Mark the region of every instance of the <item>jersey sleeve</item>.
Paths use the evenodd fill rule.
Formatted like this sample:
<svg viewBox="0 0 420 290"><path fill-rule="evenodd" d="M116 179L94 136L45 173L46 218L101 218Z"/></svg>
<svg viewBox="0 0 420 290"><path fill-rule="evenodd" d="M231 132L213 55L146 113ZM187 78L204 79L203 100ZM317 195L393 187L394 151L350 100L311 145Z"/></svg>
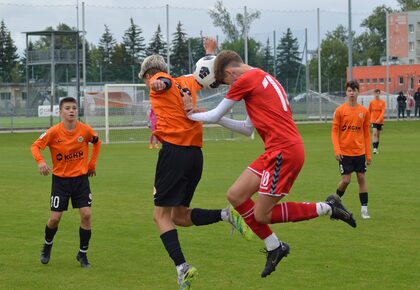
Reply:
<svg viewBox="0 0 420 290"><path fill-rule="evenodd" d="M379 119L383 122L384 120L384 116L386 109L386 103L384 100L383 103L382 109L378 118Z"/></svg>
<svg viewBox="0 0 420 290"><path fill-rule="evenodd" d="M40 136L31 146L31 152L33 157L38 164L45 161L40 151L40 150L44 150L48 145L50 141L53 134L53 130L50 129L48 130L42 134Z"/></svg>
<svg viewBox="0 0 420 290"><path fill-rule="evenodd" d="M338 108L337 108L334 114L332 125L332 128L331 135L334 151L336 155L341 154L341 149L339 143L339 129L341 122L341 110Z"/></svg>
<svg viewBox="0 0 420 290"><path fill-rule="evenodd" d="M92 152L90 160L88 166L89 170L95 170L97 159L99 155L101 142L96 132L89 126L87 126L87 130L89 135L89 142L93 144L92 148Z"/></svg>
<svg viewBox="0 0 420 290"><path fill-rule="evenodd" d="M254 88L253 86L254 82L250 81L248 78L244 77L240 77L232 84L225 98L228 99L236 101L240 101L246 97L253 89Z"/></svg>

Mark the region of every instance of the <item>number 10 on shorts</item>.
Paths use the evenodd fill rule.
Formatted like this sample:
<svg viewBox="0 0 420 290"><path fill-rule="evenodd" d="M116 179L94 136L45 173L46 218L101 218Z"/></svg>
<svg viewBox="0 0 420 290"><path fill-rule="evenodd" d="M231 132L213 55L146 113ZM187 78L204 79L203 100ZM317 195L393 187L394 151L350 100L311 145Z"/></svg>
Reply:
<svg viewBox="0 0 420 290"><path fill-rule="evenodd" d="M51 208L58 208L59 206L59 196L51 196Z"/></svg>

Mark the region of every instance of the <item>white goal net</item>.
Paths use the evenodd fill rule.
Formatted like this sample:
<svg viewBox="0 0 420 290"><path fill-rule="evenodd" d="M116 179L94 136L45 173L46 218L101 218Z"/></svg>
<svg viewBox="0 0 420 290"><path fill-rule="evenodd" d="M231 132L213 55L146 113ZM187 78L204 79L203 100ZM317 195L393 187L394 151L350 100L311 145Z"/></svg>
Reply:
<svg viewBox="0 0 420 290"><path fill-rule="evenodd" d="M84 93L83 112L85 122L94 128L104 143L122 143L139 142L144 143L148 142L151 135L151 131L148 127L148 115L150 108L149 92L147 88L144 84L107 84L104 86L95 88L91 87ZM214 108L224 98L228 87L222 86L217 89L207 89L201 90L198 94L198 98L197 107L204 108L208 110ZM204 124L204 140L227 140L236 138L237 134L218 125ZM241 120L245 119L246 114L243 101L234 107L227 117Z"/></svg>

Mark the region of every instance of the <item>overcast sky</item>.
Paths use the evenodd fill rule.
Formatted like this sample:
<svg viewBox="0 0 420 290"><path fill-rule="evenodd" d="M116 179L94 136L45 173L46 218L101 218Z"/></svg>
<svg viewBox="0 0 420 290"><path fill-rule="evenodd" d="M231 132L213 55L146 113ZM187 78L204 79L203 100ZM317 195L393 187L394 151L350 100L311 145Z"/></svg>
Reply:
<svg viewBox="0 0 420 290"><path fill-rule="evenodd" d="M122 35L129 25L129 17L133 18L135 23L142 29L147 43L160 24L166 40L166 5L169 4L169 34L173 33L178 22L182 23L184 30L189 36L210 35L224 39L222 31L214 26L208 14L208 10L213 7L216 1L179 0L156 0L150 1L136 0L85 0L85 13L87 37L88 41L97 44L101 35L104 31L104 24L107 24L118 42L122 41ZM243 13L245 5L249 13L258 10L262 13L260 19L254 21L251 27L250 36L265 43L268 38L271 44L275 32L277 42L289 26L302 47L304 41L304 30L308 28L309 50L317 47L317 8L321 9L321 35L333 30L340 24L348 26L348 0L244 0L240 1L226 0L222 2L232 15ZM25 48L25 38L22 32L43 30L49 26L55 27L61 22L77 28L77 2L79 6L79 28L82 29L82 1L70 0L53 1L49 0L0 0L0 19L4 20L20 52ZM361 21L370 15L374 8L381 5L389 6L396 9L398 5L396 0L352 0L352 28L358 33L364 31L360 27Z"/></svg>

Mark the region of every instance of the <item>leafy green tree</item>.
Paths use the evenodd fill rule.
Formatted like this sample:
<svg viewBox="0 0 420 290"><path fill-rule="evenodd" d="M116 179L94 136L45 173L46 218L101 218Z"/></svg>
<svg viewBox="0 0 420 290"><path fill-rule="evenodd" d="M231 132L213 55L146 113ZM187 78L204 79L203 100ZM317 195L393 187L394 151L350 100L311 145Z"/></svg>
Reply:
<svg viewBox="0 0 420 290"><path fill-rule="evenodd" d="M5 82L9 82L16 79L16 73L11 74L18 64L19 57L17 53L17 48L15 45L10 33L7 28L3 19L0 23L0 80Z"/></svg>
<svg viewBox="0 0 420 290"><path fill-rule="evenodd" d="M178 22L177 28L175 33L173 33L173 40L171 46L171 54L170 58L171 62L171 74L177 76L187 74L189 71L189 66L188 59L189 61L188 49L188 45L187 34L183 31L181 22Z"/></svg>
<svg viewBox="0 0 420 290"><path fill-rule="evenodd" d="M264 59L264 54L261 43L258 42L251 38L248 41L248 64L255 67L263 67ZM235 41L226 41L221 44L221 48L224 49L232 50L238 53L245 62L244 39L239 39Z"/></svg>
<svg viewBox="0 0 420 290"><path fill-rule="evenodd" d="M420 10L420 0L397 0L397 1L400 6L402 11L411 11Z"/></svg>
<svg viewBox="0 0 420 290"><path fill-rule="evenodd" d="M226 36L229 41L235 41L244 36L246 31L250 31L249 30L253 21L259 18L261 14L259 10L251 13L247 13L247 20L245 24L245 19L244 14L238 13L235 18L236 25L232 19L233 18L224 6L222 1L217 1L213 9L210 9L209 14L213 21L213 25L220 28Z"/></svg>
<svg viewBox="0 0 420 290"><path fill-rule="evenodd" d="M326 37L321 44L321 63L322 71L321 69L322 90L323 92L328 91L341 91L343 82L346 80L346 71L348 63L348 52L347 39L348 35L345 26L340 25L333 31L327 33ZM316 83L312 87L312 89L319 90L316 86L318 83L318 58L313 58L310 63L310 75L314 78L310 80Z"/></svg>
<svg viewBox="0 0 420 290"><path fill-rule="evenodd" d="M276 78L280 81L285 88L287 92L290 92L293 87L294 89L297 78L299 70L301 65L301 61L299 49L299 44L297 38L293 36L290 28L288 28L281 38L277 47L277 61L276 65L277 69L277 74Z"/></svg>
<svg viewBox="0 0 420 290"><path fill-rule="evenodd" d="M158 25L157 29L148 45L146 49L146 53L147 55L158 54L166 58L167 53L166 48L166 43L164 42L162 34L160 25Z"/></svg>
<svg viewBox="0 0 420 290"><path fill-rule="evenodd" d="M357 53L355 56L354 61L356 64L363 65L367 65L370 60L373 65L379 65L381 56L385 56L386 52L386 12L390 13L394 12L392 8L383 5L377 7L373 10L372 14L362 21L361 26L362 27L366 28L365 32L358 36L354 38L354 48Z"/></svg>
<svg viewBox="0 0 420 290"><path fill-rule="evenodd" d="M87 78L89 81L96 82L102 82L102 55L98 47L92 44L91 46L90 44L89 55L89 60L87 63Z"/></svg>
<svg viewBox="0 0 420 290"><path fill-rule="evenodd" d="M132 65L139 64L145 56L145 50L146 46L144 37L142 35L142 29L134 23L133 18L130 18L130 24L129 28L125 32L123 37L123 41L125 49L130 58L129 63Z"/></svg>

